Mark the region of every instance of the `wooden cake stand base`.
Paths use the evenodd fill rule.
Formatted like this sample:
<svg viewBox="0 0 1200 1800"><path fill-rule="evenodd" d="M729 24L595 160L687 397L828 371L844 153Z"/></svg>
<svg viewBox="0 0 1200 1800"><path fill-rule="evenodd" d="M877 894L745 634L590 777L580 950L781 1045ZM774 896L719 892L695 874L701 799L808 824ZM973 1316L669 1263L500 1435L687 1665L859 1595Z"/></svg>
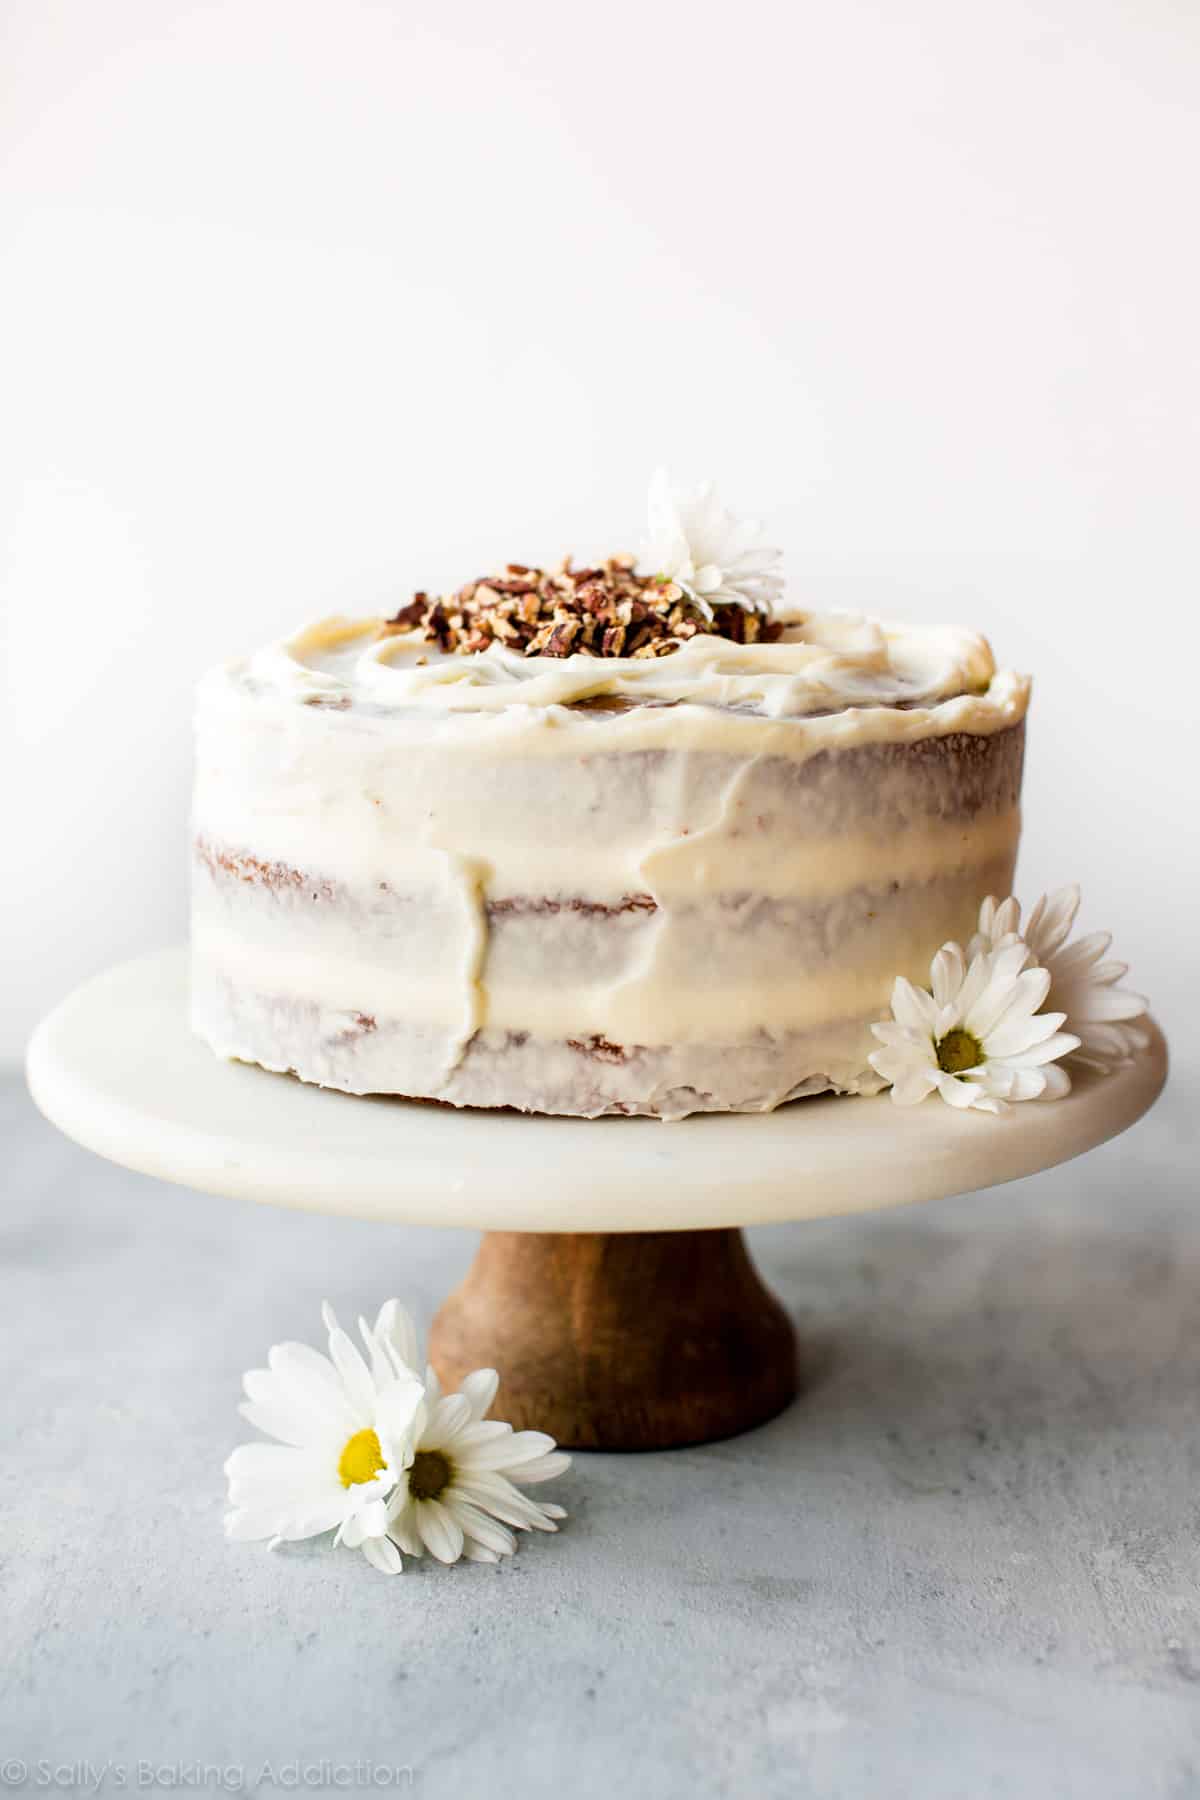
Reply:
<svg viewBox="0 0 1200 1800"><path fill-rule="evenodd" d="M708 1115L669 1125L642 1119L569 1120L449 1109L343 1095L214 1057L187 1027L187 952L172 950L125 964L80 988L37 1028L28 1056L29 1087L45 1115L75 1141L127 1167L202 1191L401 1224L473 1227L486 1233L475 1264L433 1324L430 1355L445 1382L484 1365L502 1374L496 1416L548 1431L570 1448L660 1449L727 1436L770 1419L796 1392L796 1349L789 1318L755 1273L738 1228L749 1224L821 1217L970 1192L1060 1164L1124 1130L1149 1109L1166 1079L1166 1046L1159 1031L1134 1066L1107 1077L1084 1074L1063 1102L1022 1105L999 1117L955 1112L935 1100L901 1111L887 1099L808 1099L766 1115Z"/></svg>
<svg viewBox="0 0 1200 1800"><path fill-rule="evenodd" d="M445 1386L454 1387L471 1369L491 1364L504 1346L496 1416L546 1431L568 1447L634 1450L680 1446L729 1436L764 1422L785 1407L796 1394L797 1343L790 1319L756 1273L740 1230L555 1234L488 1231L466 1279L438 1311L430 1337L430 1356Z"/></svg>

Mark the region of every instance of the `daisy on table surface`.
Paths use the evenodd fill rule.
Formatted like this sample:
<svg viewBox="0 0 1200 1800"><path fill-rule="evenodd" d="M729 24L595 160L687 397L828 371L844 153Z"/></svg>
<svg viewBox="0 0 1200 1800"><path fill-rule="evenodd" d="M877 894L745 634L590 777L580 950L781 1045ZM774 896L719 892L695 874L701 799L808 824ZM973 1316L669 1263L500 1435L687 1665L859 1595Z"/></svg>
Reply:
<svg viewBox="0 0 1200 1800"><path fill-rule="evenodd" d="M277 1442L241 1445L226 1460L231 1509L225 1521L228 1535L237 1539L269 1539L270 1546L335 1530L335 1542L358 1549L385 1574L402 1572L402 1552L417 1557L428 1551L440 1561L496 1561L516 1550L516 1530L556 1531L563 1508L533 1500L518 1487L553 1479L571 1465L552 1437L485 1417L498 1390L498 1374L485 1368L466 1376L458 1393L443 1395L432 1367L419 1377L417 1337L411 1318L395 1299L382 1307L373 1326L359 1318L365 1356L341 1328L328 1304L323 1311L330 1342L328 1357L299 1342L273 1346L266 1368L247 1372L242 1415Z"/></svg>

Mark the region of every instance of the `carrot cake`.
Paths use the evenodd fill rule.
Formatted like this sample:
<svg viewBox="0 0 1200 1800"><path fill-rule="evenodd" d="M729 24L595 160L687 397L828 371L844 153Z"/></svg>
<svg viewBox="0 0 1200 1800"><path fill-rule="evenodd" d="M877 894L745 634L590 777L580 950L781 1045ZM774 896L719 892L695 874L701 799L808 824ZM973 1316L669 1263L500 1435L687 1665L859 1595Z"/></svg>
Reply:
<svg viewBox="0 0 1200 1800"><path fill-rule="evenodd" d="M587 568L514 566L441 599L419 594L391 619L326 619L201 681L197 717L192 955L193 1027L215 1052L345 1091L578 1116L768 1110L806 1094L875 1092L883 1085L867 1061L897 973L922 981L939 944L971 934L982 895L1010 892L1016 849L1028 679L996 669L986 640L966 630L896 625L784 604L768 561L737 548L709 558L681 501L682 528L644 574L625 556Z"/></svg>

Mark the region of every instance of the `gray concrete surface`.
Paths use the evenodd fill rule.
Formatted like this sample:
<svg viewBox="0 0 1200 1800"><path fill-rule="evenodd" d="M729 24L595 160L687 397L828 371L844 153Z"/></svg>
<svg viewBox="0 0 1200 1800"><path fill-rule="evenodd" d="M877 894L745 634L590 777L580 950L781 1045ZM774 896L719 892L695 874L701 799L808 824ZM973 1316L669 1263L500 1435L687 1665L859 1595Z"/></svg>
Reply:
<svg viewBox="0 0 1200 1800"><path fill-rule="evenodd" d="M1174 1796L1200 1793L1200 1213L1190 1086L1178 1079L1149 1121L1082 1162L1010 1187L916 1209L751 1234L760 1265L808 1335L813 1386L790 1413L746 1438L679 1454L581 1457L555 1493L573 1515L559 1538L531 1541L503 1568L416 1566L395 1582L321 1543L276 1554L223 1541L221 1462L244 1432L234 1411L240 1372L281 1336L314 1337L323 1294L348 1314L398 1291L425 1322L473 1251L469 1236L334 1221L197 1196L103 1165L54 1134L12 1080L3 1092L3 1623L0 1776L17 1791L303 1791L393 1788L423 1796L922 1796Z"/></svg>

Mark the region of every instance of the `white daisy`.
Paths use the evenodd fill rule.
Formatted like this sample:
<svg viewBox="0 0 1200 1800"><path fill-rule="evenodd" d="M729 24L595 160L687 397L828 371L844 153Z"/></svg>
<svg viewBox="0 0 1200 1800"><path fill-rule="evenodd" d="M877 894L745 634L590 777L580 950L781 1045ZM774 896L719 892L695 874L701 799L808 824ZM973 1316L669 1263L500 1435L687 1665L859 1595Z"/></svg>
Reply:
<svg viewBox="0 0 1200 1800"><path fill-rule="evenodd" d="M648 572L674 581L709 619L716 605L731 604L767 614L783 588L783 579L777 568L782 552L759 543L760 526L751 522L739 522L721 506L710 483L688 494L675 487L665 470L659 469L651 480L648 511L648 538L642 560Z"/></svg>
<svg viewBox="0 0 1200 1800"><path fill-rule="evenodd" d="M243 1378L247 1399L239 1409L252 1425L280 1442L244 1444L235 1449L225 1464L231 1506L225 1530L234 1539L298 1540L336 1528L338 1539L356 1545L386 1529L386 1501L414 1455L414 1433L426 1392L404 1349L416 1354L413 1326L394 1300L383 1306L373 1328L359 1320L368 1362L325 1307L329 1356L298 1342L274 1346L268 1354L268 1368L249 1371Z"/></svg>
<svg viewBox="0 0 1200 1800"><path fill-rule="evenodd" d="M936 1089L949 1105L998 1113L1010 1102L1061 1097L1069 1091L1069 1077L1052 1063L1078 1045L1079 1039L1060 1030L1065 1014L1038 1012L1049 990L1050 976L1044 969L1028 967L1027 947L1018 940L967 959L960 945L949 943L936 953L931 966L931 993L899 977L893 986L892 1020L871 1026L884 1048L869 1055L873 1068L891 1084L892 1100L899 1105L916 1104Z"/></svg>
<svg viewBox="0 0 1200 1800"><path fill-rule="evenodd" d="M570 1456L557 1450L554 1438L538 1431L514 1431L509 1424L485 1418L499 1384L495 1370L479 1370L466 1377L458 1393L437 1398L436 1376L412 1463L401 1475L387 1507L387 1532L399 1549L416 1556L426 1550L447 1564L464 1555L468 1560L495 1562L516 1550L513 1528L555 1531L565 1509L530 1499L513 1483L534 1484L554 1478L570 1467Z"/></svg>
<svg viewBox="0 0 1200 1800"><path fill-rule="evenodd" d="M1128 964L1104 960L1112 942L1110 932L1096 932L1067 943L1080 905L1080 887L1071 884L1039 899L1021 932L1019 903L1012 896L1001 902L990 896L982 903L977 930L967 952L993 949L1021 938L1027 947L1031 959L1050 974L1050 1005L1063 1011L1071 1031L1077 1034L1081 1045L1072 1060L1105 1073L1128 1064L1150 1041L1143 1026L1130 1023L1146 1013L1146 999L1117 985L1128 971Z"/></svg>
<svg viewBox="0 0 1200 1800"><path fill-rule="evenodd" d="M442 1396L436 1372L428 1368L424 1399L414 1426L414 1455L398 1479L386 1508L386 1522L379 1530L346 1532L345 1541L357 1540L371 1563L387 1573L399 1570L401 1552L418 1557L427 1550L441 1562L452 1563L460 1558L493 1563L517 1549L513 1528L555 1532L566 1511L556 1504L535 1502L514 1484L532 1485L552 1479L570 1467L571 1457L557 1449L554 1438L535 1430L514 1432L510 1424L485 1418L498 1390L498 1373L484 1368L466 1376L458 1393Z"/></svg>

